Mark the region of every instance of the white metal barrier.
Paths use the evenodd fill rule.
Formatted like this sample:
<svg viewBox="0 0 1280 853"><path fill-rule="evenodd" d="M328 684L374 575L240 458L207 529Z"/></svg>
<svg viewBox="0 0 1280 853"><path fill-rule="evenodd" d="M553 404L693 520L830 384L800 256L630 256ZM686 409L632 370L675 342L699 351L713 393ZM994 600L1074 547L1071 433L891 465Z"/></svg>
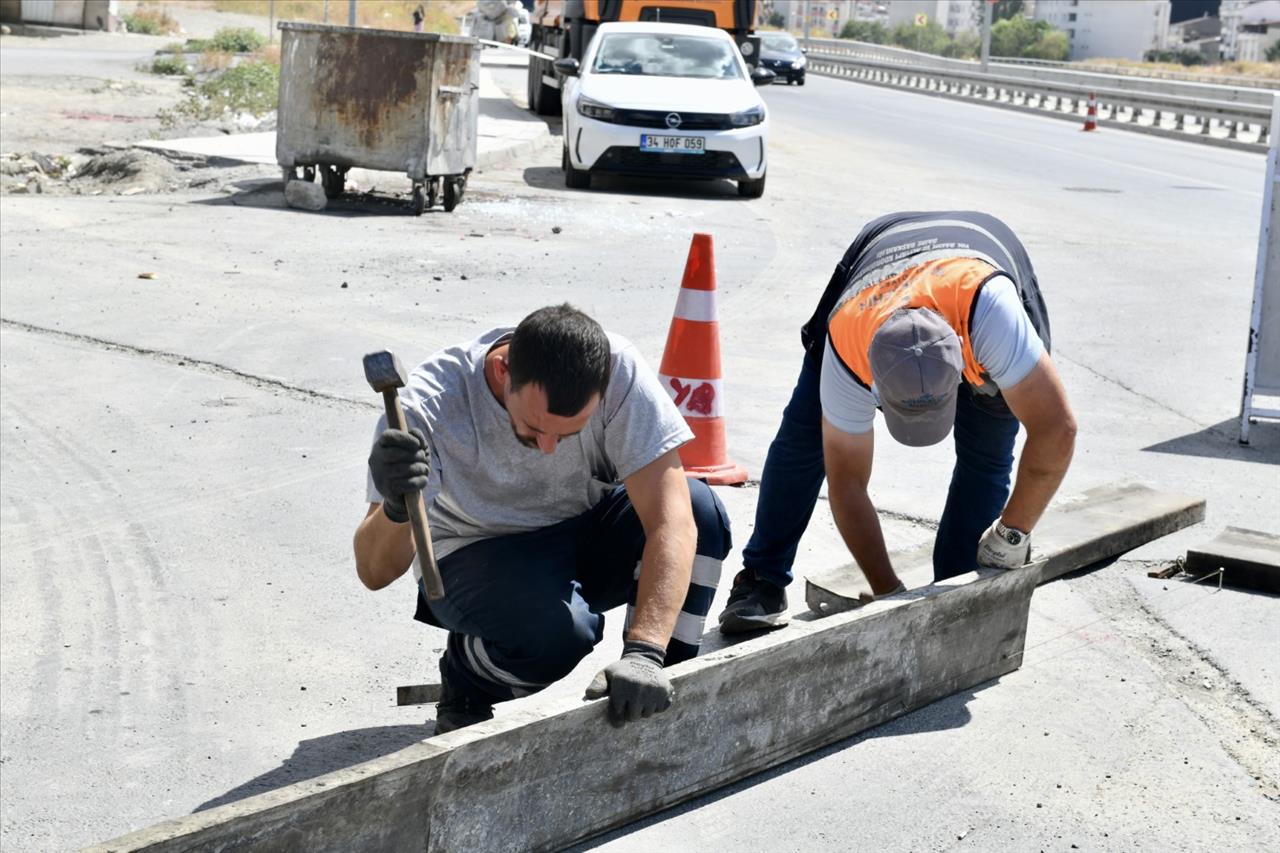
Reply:
<svg viewBox="0 0 1280 853"><path fill-rule="evenodd" d="M1274 92L1180 82L1020 67L983 74L974 63L872 45L878 58L855 55L864 48L854 41L842 56L810 51L808 67L811 72L883 86L907 88L952 98L981 101L1007 108L1083 118L1084 105L1091 93L1098 97L1099 124L1250 150L1265 150Z"/></svg>

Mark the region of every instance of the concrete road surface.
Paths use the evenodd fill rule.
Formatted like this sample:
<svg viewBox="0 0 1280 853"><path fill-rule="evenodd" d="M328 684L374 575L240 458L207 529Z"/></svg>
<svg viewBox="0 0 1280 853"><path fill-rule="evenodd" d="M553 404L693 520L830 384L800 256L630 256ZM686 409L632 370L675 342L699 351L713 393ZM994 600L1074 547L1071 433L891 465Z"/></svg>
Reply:
<svg viewBox="0 0 1280 853"><path fill-rule="evenodd" d="M364 510L364 462L378 404L362 379L360 355L390 347L407 363L548 303L571 300L659 360L691 232L715 235L731 453L757 476L801 357L797 334L845 247L866 220L893 209L978 208L1002 216L1023 237L1046 289L1058 362L1081 424L1077 457L1062 494L1127 478L1209 498L1207 524L1036 592L1024 669L764 775L586 845L610 850L1275 849L1280 846L1275 600L1249 595L1238 611L1207 587L1145 576L1224 524L1280 528L1280 424L1259 424L1250 448L1234 443L1263 173L1263 157L1118 132L1083 135L1064 122L811 76L807 87L766 89L772 124L768 189L760 201L740 201L731 185L606 180L587 193L564 189L558 141L526 161L477 174L461 207L414 218L390 201L347 200L316 216L283 208L278 180L246 181L235 194L0 198L0 379L0 564L0 711L4 850L66 849L381 755L431 735L430 708L394 708L394 686L432 679L443 635L411 621L413 588L404 580L375 595L356 582L349 539ZM872 485L892 548L929 539L952 463L947 446L913 451L882 440ZM802 547L799 574L847 560L823 504ZM609 640L554 690L574 694L617 652L620 618L610 615ZM756 489L723 490L739 549L751 533ZM1252 647L1236 640L1237 613L1251 620Z"/></svg>

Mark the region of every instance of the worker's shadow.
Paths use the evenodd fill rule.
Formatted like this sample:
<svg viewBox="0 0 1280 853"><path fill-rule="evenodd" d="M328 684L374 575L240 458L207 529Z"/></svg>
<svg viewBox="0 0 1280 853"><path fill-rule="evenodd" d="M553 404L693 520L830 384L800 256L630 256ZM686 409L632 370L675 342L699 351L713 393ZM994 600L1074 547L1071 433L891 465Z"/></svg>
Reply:
<svg viewBox="0 0 1280 853"><path fill-rule="evenodd" d="M375 727L335 733L299 742L292 755L277 768L248 781L221 795L199 805L192 811L199 812L316 777L390 754L422 741L434 734L434 722L423 725L404 725Z"/></svg>

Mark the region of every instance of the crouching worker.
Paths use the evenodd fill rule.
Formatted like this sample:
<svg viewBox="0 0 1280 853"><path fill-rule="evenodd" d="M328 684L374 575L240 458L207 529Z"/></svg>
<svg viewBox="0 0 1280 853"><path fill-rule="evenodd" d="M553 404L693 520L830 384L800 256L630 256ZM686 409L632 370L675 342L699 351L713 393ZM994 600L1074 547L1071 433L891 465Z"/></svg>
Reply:
<svg viewBox="0 0 1280 853"><path fill-rule="evenodd" d="M693 436L654 374L627 340L607 333L591 318L568 305L538 309L515 328L499 328L435 354L414 370L400 396L410 431L387 430L384 417L379 423L369 461L368 512L354 536L357 575L369 589L381 589L413 567L418 580L416 618L450 631L440 668L443 692L437 707L437 734L492 718L495 703L537 692L569 673L605 635L604 611L627 603L623 655L592 681L586 698L609 695L609 718L616 724L661 712L670 706L674 692L663 667L695 657L731 538L726 511L706 483L686 478L676 450ZM422 489L446 597L428 604L417 563L404 495Z"/></svg>
<svg viewBox="0 0 1280 853"><path fill-rule="evenodd" d="M979 211L892 213L867 225L845 253L802 336L805 351L800 376L765 461L754 529L719 626L726 634L772 629L788 622L785 588L792 580L792 565L825 476L833 519L875 596L890 595L904 588L886 550L876 509L869 496L877 408L892 439L911 447L935 445L953 434L956 459L933 550L934 576L938 581L983 567L1013 569L1029 559L1031 533L1068 470L1077 426L1050 353L1049 319L1034 270L1022 244L1003 222ZM1011 492L1015 440L1021 425L1027 433Z"/></svg>

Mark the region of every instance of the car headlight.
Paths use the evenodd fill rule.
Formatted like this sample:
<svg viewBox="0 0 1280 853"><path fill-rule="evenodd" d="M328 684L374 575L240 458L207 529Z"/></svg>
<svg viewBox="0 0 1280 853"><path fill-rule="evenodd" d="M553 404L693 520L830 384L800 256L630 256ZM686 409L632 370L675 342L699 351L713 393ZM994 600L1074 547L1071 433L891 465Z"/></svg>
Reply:
<svg viewBox="0 0 1280 853"><path fill-rule="evenodd" d="M806 57L802 56L801 57L793 61L793 67L798 69L805 67L806 63Z"/></svg>
<svg viewBox="0 0 1280 853"><path fill-rule="evenodd" d="M765 110L760 104L749 109L739 112L731 114L730 118L730 122L733 127L747 127L757 125L763 122L765 118Z"/></svg>
<svg viewBox="0 0 1280 853"><path fill-rule="evenodd" d="M614 122L616 118L616 112L614 108L582 95L577 102L577 110L580 115L607 122Z"/></svg>

